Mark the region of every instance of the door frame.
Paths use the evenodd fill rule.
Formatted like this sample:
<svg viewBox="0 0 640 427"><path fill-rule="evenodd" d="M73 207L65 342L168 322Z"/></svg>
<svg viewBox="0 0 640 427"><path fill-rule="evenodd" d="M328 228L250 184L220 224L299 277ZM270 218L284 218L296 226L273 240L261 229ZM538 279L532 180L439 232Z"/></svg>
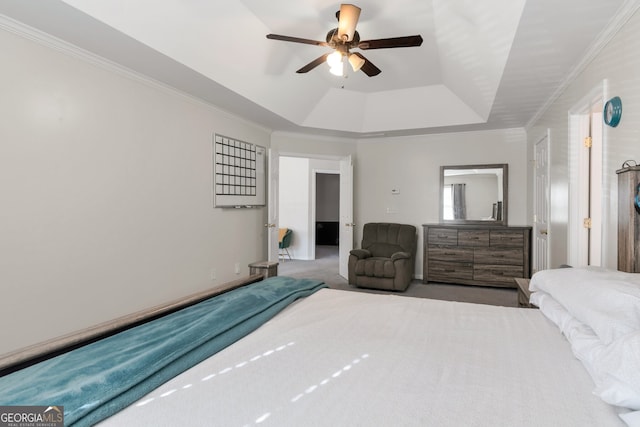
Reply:
<svg viewBox="0 0 640 427"><path fill-rule="evenodd" d="M601 121L607 83L605 79L602 85L594 88L568 111L569 133L569 209L567 243L569 264L573 266L601 265L603 257L602 246L602 211L603 207L602 196L603 169L602 165L603 139ZM583 140L590 135L592 139L592 146L590 152L584 149ZM586 229L583 224L584 218L591 218L591 229Z"/></svg>
<svg viewBox="0 0 640 427"><path fill-rule="evenodd" d="M539 271L538 267L543 266L540 269L550 268L550 245L551 241L550 224L550 158L551 136L551 129L548 128L544 136L538 138L533 147L534 159L535 163L533 169L533 208L534 216L533 220L532 257L532 273ZM538 160L537 155L537 145L541 143L545 143L545 174L546 176L544 192L544 213L546 220L546 230L539 230L538 220L535 215L539 211L538 206L538 187L537 164ZM538 245L541 240L537 237L541 233L545 234L545 248L540 248ZM542 254L545 258L541 264L539 258Z"/></svg>
<svg viewBox="0 0 640 427"><path fill-rule="evenodd" d="M267 221L264 225L267 233L267 259L271 262L279 262L279 238L278 234L279 220L278 210L279 206L279 161L280 155L277 149L269 148L268 153L268 169L267 174L269 183L267 193Z"/></svg>
<svg viewBox="0 0 640 427"><path fill-rule="evenodd" d="M268 254L269 261L278 261L277 241L279 224L278 213L279 195L279 161L280 157L293 157L311 159L336 161L342 164L347 162L352 166L352 156L315 154L311 153L281 152L272 148L269 151L269 167L268 174L269 178L268 201L268 220L264 227L267 228ZM312 172L312 179L314 182L309 195L313 198L312 205L313 211L312 215L315 219L315 174ZM344 252L345 248L353 249L353 241L349 245L340 238L339 247L339 251ZM353 176L351 176L351 191L347 193L350 198L349 202L353 207ZM313 249L313 256L315 260L315 234L310 229L309 233L314 244ZM339 266L339 270L343 268L342 261ZM343 212L339 212L342 221ZM349 236L353 239L352 231ZM342 174L340 171L341 179L342 181ZM341 197L343 197L342 190Z"/></svg>

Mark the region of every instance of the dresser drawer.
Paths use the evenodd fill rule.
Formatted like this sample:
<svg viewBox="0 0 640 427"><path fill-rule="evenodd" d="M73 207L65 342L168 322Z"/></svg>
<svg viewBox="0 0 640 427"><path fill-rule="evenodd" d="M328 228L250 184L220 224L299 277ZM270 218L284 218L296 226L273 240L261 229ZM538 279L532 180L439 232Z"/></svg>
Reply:
<svg viewBox="0 0 640 427"><path fill-rule="evenodd" d="M458 230L458 244L461 246L489 246L490 236L489 230Z"/></svg>
<svg viewBox="0 0 640 427"><path fill-rule="evenodd" d="M454 246L458 244L458 232L456 229L430 228L428 231L428 244L447 245L454 245Z"/></svg>
<svg viewBox="0 0 640 427"><path fill-rule="evenodd" d="M505 230L490 230L490 246L501 246L518 247L522 247L524 243L524 236L523 232L519 231Z"/></svg>
<svg viewBox="0 0 640 427"><path fill-rule="evenodd" d="M524 261L524 256L522 247L518 247L496 248L490 247L488 248L475 248L473 260L475 264L486 264L509 265L515 265L522 266Z"/></svg>
<svg viewBox="0 0 640 427"><path fill-rule="evenodd" d="M428 246L428 254L429 260L456 262L465 262L470 263L474 261L474 253L473 248L463 248L452 246Z"/></svg>
<svg viewBox="0 0 640 427"><path fill-rule="evenodd" d="M473 263L461 263L441 261L429 261L429 277L431 281L443 281L450 282L455 279L472 280L474 274Z"/></svg>
<svg viewBox="0 0 640 427"><path fill-rule="evenodd" d="M480 282L485 282L488 284L496 284L507 287L516 287L514 277L523 277L523 266L495 265L484 265L474 264L473 280Z"/></svg>

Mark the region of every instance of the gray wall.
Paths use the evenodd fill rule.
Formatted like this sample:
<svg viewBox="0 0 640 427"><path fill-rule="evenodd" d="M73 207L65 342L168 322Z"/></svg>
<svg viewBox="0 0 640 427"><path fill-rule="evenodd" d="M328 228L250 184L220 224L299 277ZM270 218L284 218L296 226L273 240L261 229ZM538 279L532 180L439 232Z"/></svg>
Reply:
<svg viewBox="0 0 640 427"><path fill-rule="evenodd" d="M602 236L603 252L602 266L617 268L617 176L615 172L625 160L632 159L640 162L640 69L639 61L640 43L640 13L636 12L620 29L599 53L594 57L532 126L527 133L529 152L533 152L534 145L549 128L551 136L550 144L551 172L550 176L551 206L551 221L549 229L551 268L567 262L569 246L576 243L569 241L569 219L570 215L569 195L572 190L570 183L569 133L568 112L594 89L605 87L607 93L604 100L614 96L620 96L623 104L622 122L615 128L604 126L602 200L603 232ZM529 189L533 188L530 180Z"/></svg>
<svg viewBox="0 0 640 427"><path fill-rule="evenodd" d="M108 68L74 51L59 51L0 29L0 79L3 83L0 99L0 281L3 290L0 305L0 354L184 296L248 274L248 263L266 258L265 208L238 210L213 209L212 201L212 135L217 132L268 147L270 132L231 116L218 109L116 69Z"/></svg>
<svg viewBox="0 0 640 427"><path fill-rule="evenodd" d="M395 222L415 225L419 230L418 248L422 248L422 224L439 222L439 188L440 165L486 164L505 163L509 165L509 194L508 225L530 225L529 216L526 210L528 193L522 190L527 188L527 152L526 135L523 129L508 129L503 130L428 135L398 138L387 138L363 141L358 146L357 158L354 164L354 204L356 229L355 238L356 246L361 241L362 224L369 222ZM418 250L415 276L422 277L422 251ZM400 194L392 194L391 189L398 189Z"/></svg>

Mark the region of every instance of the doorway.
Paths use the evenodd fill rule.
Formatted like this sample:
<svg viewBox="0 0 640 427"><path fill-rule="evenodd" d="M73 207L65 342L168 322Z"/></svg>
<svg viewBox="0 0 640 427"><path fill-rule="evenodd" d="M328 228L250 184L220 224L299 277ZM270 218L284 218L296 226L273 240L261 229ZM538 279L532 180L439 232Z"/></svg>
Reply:
<svg viewBox="0 0 640 427"><path fill-rule="evenodd" d="M311 212L315 214L315 246L315 254L314 259L328 257L338 257L339 251L340 197L340 177L339 172L331 171L324 171L314 170L315 189L314 206Z"/></svg>
<svg viewBox="0 0 640 427"><path fill-rule="evenodd" d="M346 279L346 267L349 251L353 248L352 219L352 168L351 157L333 159L308 157L304 155L272 154L273 160L278 162L277 177L273 176L276 191L270 191L270 211L275 212L269 216L275 219L269 223L280 224L277 226L291 228L294 236L289 250L293 258L307 263L316 259L317 230L320 225L322 228L321 239L333 239L334 245L322 245L323 249L329 249L333 246L338 249L337 272ZM272 197L273 193L277 193L277 197ZM336 241L335 231L339 236Z"/></svg>

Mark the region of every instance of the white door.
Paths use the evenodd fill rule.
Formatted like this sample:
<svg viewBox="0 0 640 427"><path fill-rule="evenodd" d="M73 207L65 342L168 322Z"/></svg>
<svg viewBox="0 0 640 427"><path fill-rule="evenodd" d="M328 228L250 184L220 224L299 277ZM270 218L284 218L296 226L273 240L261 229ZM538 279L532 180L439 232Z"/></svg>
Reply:
<svg viewBox="0 0 640 427"><path fill-rule="evenodd" d="M279 258L278 237L278 200L279 178L279 152L273 149L269 149L268 164L268 174L269 178L268 193L268 218L265 224L267 233L268 251L268 261L277 262Z"/></svg>
<svg viewBox="0 0 640 427"><path fill-rule="evenodd" d="M579 146L578 155L578 179L576 196L578 205L577 206L578 217L574 218L577 229L577 260L573 266L584 266L589 265L589 246L590 230L587 221L590 217L590 191L591 173L590 169L591 159L591 147L587 141L591 139L591 120L590 113L587 112L580 117L580 122L579 139L573 142Z"/></svg>
<svg viewBox="0 0 640 427"><path fill-rule="evenodd" d="M353 168L351 156L348 156L340 161L340 201L339 248L339 273L343 278L348 278L348 260L350 251L353 249L353 228L355 225L353 222Z"/></svg>
<svg viewBox="0 0 640 427"><path fill-rule="evenodd" d="M536 143L534 150L534 158L535 162L534 171L534 207L533 246L533 257L532 273L539 271L548 269L548 249L549 197L549 136L548 134Z"/></svg>
<svg viewBox="0 0 640 427"><path fill-rule="evenodd" d="M570 191L570 198L573 199L572 206L576 208L571 218L573 235L570 239L570 264L574 266L601 265L602 189L602 128L601 124L602 114L598 112L581 115L578 119L578 139L571 142L580 148L577 151L577 176L575 180L575 191Z"/></svg>

